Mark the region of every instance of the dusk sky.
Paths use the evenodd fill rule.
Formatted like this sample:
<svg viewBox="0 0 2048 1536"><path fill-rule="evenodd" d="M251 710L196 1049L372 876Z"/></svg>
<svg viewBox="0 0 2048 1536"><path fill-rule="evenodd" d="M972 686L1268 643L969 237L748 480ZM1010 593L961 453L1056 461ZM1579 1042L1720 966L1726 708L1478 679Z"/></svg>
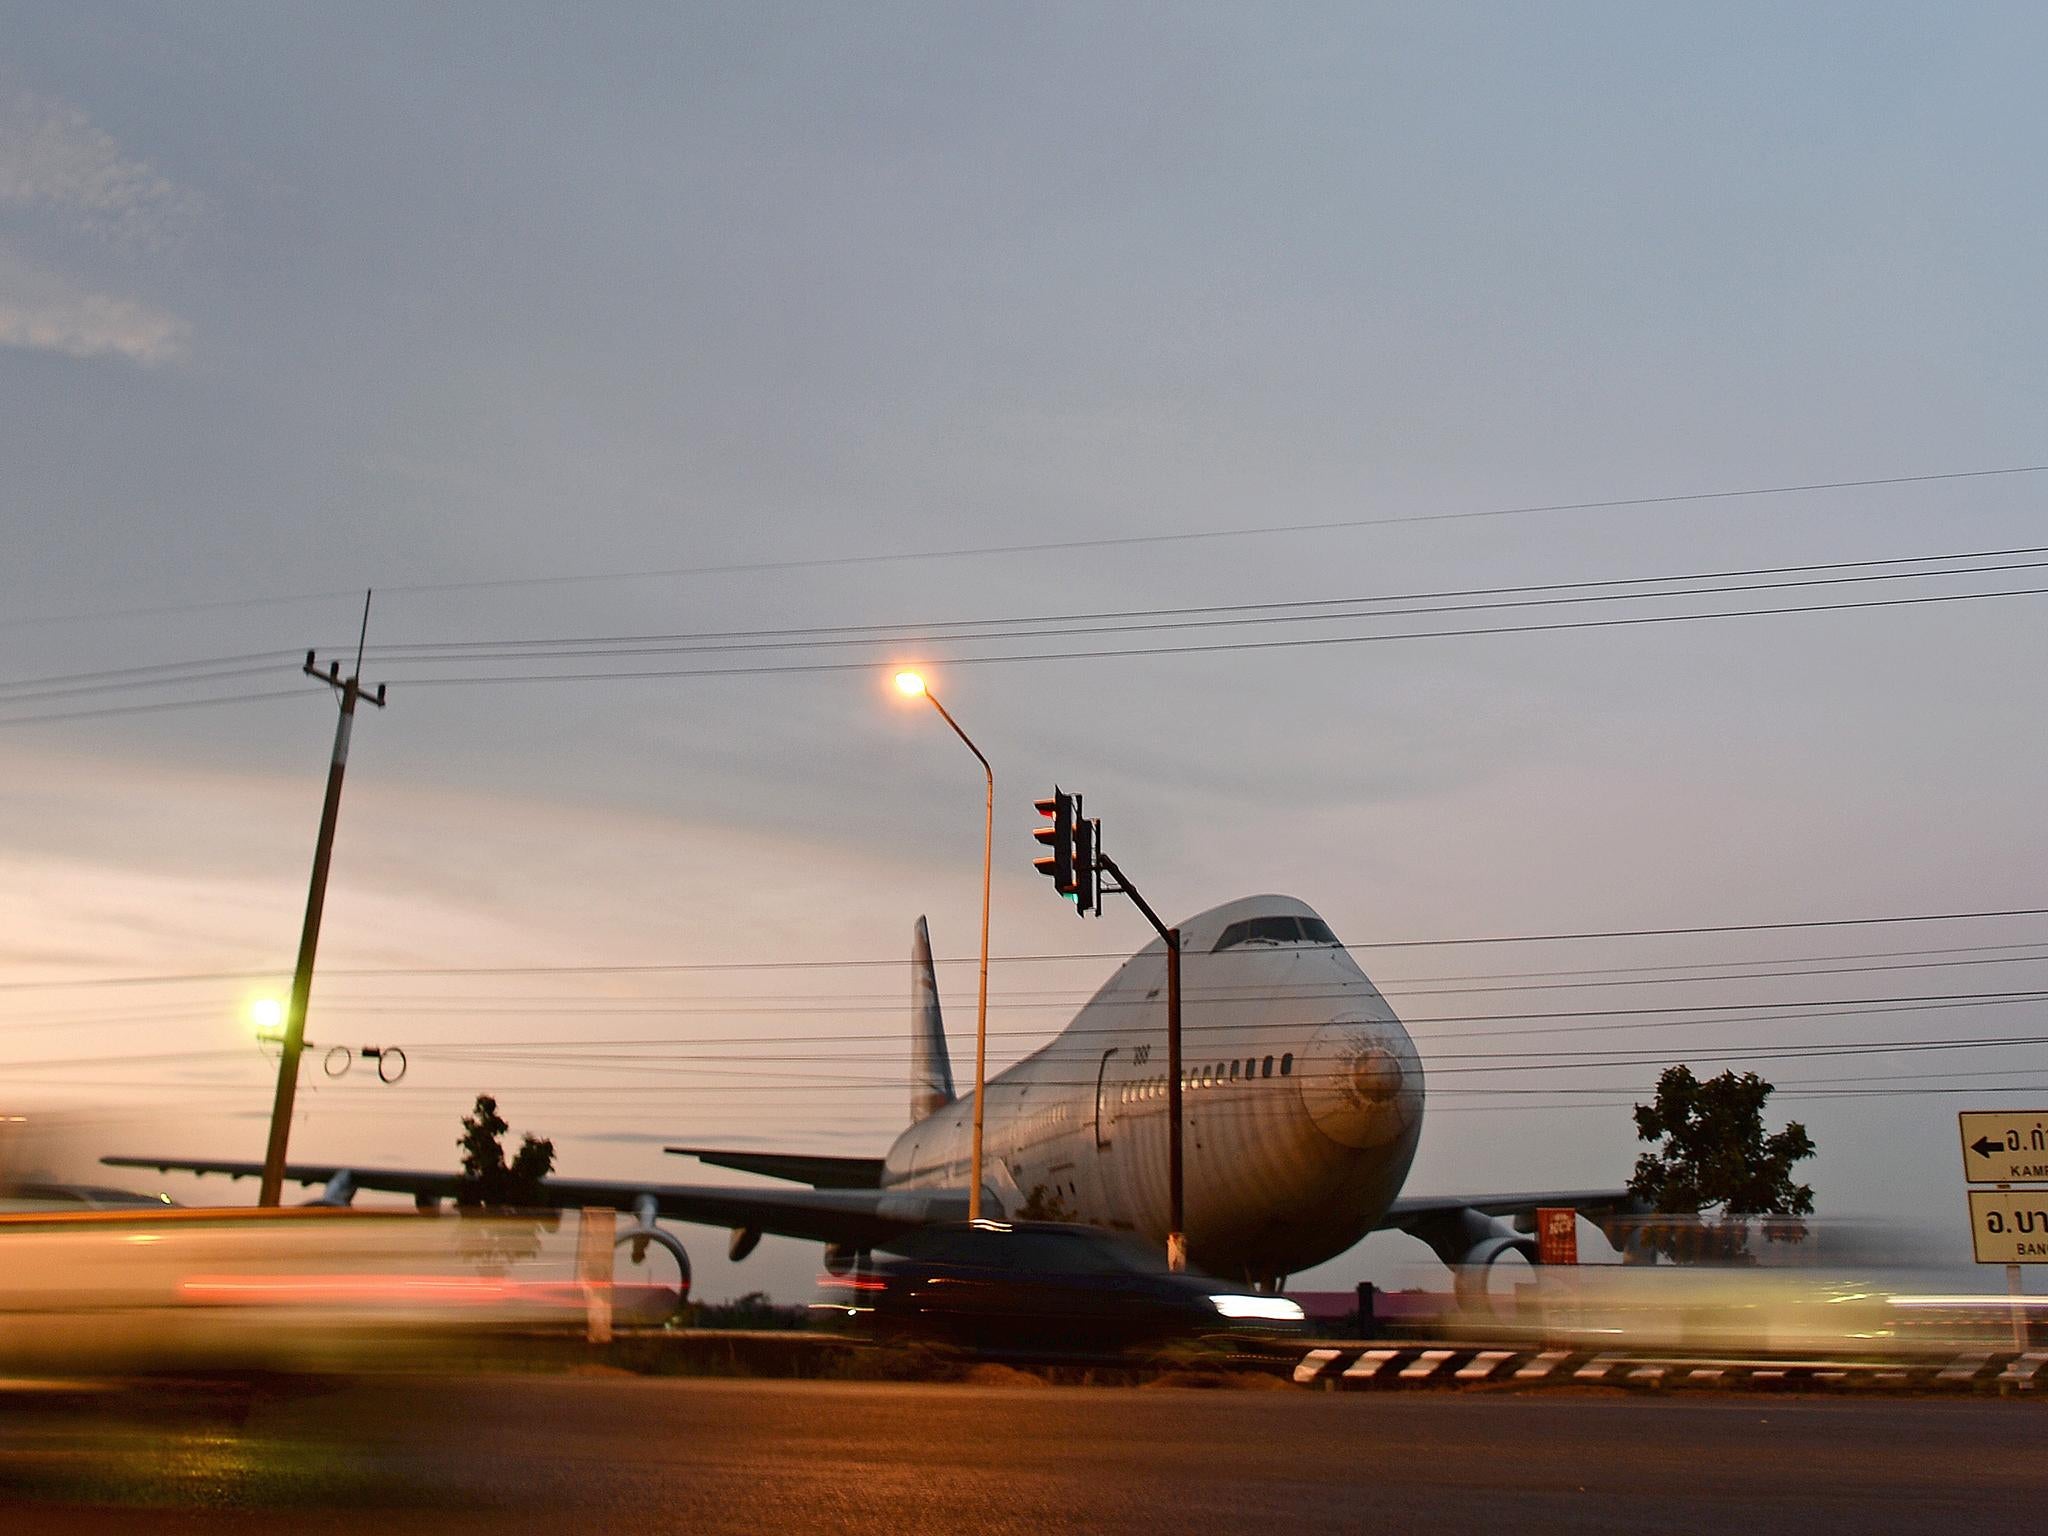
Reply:
<svg viewBox="0 0 2048 1536"><path fill-rule="evenodd" d="M1618 1185L1638 1152L1629 1112L1667 1062L1759 1069L1820 1146L1808 1170L1822 1214L1881 1214L1968 1258L1954 1111L2048 1102L2042 1044L1732 1060L1731 1051L2042 1036L2048 915L1568 942L1373 948L1400 942L2048 909L2044 554L1856 571L1857 583L1524 608L1492 590L2046 547L2048 14L2036 5L1600 5L0 6L0 1008L1 1106L90 1114L85 1150L260 1158L273 1071L244 1009L289 979L333 723L332 695L297 671L306 648L352 655L364 588L375 587L363 676L390 697L357 721L308 1038L405 1047L403 1083L307 1071L292 1151L303 1159L452 1167L458 1116L479 1089L556 1145L563 1173L729 1179L660 1152L666 1141L880 1154L908 1115L909 937L920 913L950 961L973 955L982 837L980 770L930 711L892 696L893 663L916 659L997 770L994 952L993 996L996 1064L1039 1045L1150 931L1124 903L1084 925L1030 868L1031 801L1055 782L1083 791L1112 851L1171 919L1259 891L1311 902L1408 1019L1432 1076L1414 1192ZM1390 596L1451 612L1111 632L1099 614ZM685 1226L702 1295L804 1290L817 1250L777 1240L733 1267L718 1233ZM1583 620L1998 593L2017 595L1687 622L1529 629ZM1297 1284L1391 1277L1423 1247L1382 1236ZM958 1076L972 1060L973 965L940 975ZM961 642L939 625L1014 618L1014 637ZM497 681L628 669L709 676Z"/></svg>

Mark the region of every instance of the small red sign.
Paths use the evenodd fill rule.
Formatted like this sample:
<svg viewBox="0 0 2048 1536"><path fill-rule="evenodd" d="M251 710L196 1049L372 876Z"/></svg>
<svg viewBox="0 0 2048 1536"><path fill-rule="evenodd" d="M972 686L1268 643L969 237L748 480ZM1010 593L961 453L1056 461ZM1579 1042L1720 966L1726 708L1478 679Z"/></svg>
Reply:
<svg viewBox="0 0 2048 1536"><path fill-rule="evenodd" d="M1538 1208L1535 1213L1539 1263L1546 1265L1576 1265L1578 1261L1576 1238L1577 1211L1569 1208Z"/></svg>

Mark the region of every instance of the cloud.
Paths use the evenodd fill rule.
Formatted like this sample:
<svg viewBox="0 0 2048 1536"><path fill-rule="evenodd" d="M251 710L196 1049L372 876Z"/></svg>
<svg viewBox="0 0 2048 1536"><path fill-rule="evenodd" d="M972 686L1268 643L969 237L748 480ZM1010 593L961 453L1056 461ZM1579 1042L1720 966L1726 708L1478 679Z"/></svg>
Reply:
<svg viewBox="0 0 2048 1536"><path fill-rule="evenodd" d="M161 242L181 217L190 199L145 161L125 156L118 142L99 128L80 110L30 93L21 93L0 109L0 205L65 211L86 228L126 243L153 245Z"/></svg>
<svg viewBox="0 0 2048 1536"><path fill-rule="evenodd" d="M55 352L77 358L120 357L145 366L171 361L182 352L192 329L182 318L134 299L84 290L63 276L21 261L0 249L0 346Z"/></svg>

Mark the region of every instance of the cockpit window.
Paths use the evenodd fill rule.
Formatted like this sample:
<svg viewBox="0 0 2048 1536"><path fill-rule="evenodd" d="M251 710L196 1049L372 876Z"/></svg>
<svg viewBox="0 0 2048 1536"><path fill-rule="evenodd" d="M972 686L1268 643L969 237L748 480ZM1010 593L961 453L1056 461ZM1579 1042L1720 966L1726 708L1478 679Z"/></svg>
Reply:
<svg viewBox="0 0 2048 1536"><path fill-rule="evenodd" d="M1334 945L1338 942L1332 930L1320 918L1300 918L1292 916L1275 916L1248 919L1227 925L1211 950L1213 954L1250 942L1273 944L1311 944Z"/></svg>

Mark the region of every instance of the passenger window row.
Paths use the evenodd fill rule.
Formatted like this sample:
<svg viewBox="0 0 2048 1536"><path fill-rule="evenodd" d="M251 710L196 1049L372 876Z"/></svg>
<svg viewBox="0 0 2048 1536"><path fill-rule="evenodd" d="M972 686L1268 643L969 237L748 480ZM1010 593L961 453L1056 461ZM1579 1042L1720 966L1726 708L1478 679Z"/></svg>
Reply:
<svg viewBox="0 0 2048 1536"><path fill-rule="evenodd" d="M1182 1090L1187 1091L1258 1078L1273 1078L1276 1074L1276 1057L1268 1054L1262 1058L1253 1057L1185 1070ZM1159 1076L1124 1085L1120 1092L1120 1102L1125 1105L1164 1099L1167 1095L1166 1078ZM1277 1075L1283 1077L1291 1076L1295 1056L1290 1052L1278 1056Z"/></svg>

